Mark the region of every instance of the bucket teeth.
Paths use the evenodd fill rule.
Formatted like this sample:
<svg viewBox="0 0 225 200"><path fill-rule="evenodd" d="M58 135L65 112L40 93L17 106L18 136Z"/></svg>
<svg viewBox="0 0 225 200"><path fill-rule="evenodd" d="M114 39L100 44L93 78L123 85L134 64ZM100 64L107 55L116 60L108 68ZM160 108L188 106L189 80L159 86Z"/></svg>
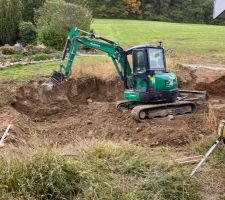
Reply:
<svg viewBox="0 0 225 200"><path fill-rule="evenodd" d="M56 86L61 84L65 79L66 81L66 76L60 72L58 71L54 71L51 77L41 85L38 91L39 93L40 98L42 101L43 102L47 102L47 98L46 94L50 91Z"/></svg>
<svg viewBox="0 0 225 200"><path fill-rule="evenodd" d="M58 71L54 71L50 79L50 80L53 84L54 86L57 85L61 84L67 77L62 73Z"/></svg>

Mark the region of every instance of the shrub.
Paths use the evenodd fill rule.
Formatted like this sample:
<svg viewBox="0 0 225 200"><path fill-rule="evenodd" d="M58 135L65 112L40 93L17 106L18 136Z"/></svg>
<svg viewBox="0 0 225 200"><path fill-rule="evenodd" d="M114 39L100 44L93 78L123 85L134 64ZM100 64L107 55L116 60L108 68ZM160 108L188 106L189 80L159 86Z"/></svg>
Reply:
<svg viewBox="0 0 225 200"><path fill-rule="evenodd" d="M44 45L59 49L63 48L65 41L69 31L73 25L75 25L84 30L89 31L92 20L92 16L88 9L75 4L67 3L61 0L55 2L51 1L47 1L36 13L36 20L38 32L39 39Z"/></svg>
<svg viewBox="0 0 225 200"><path fill-rule="evenodd" d="M11 62L18 62L22 60L23 56L22 54L14 54L16 55L12 55L10 59Z"/></svg>
<svg viewBox="0 0 225 200"><path fill-rule="evenodd" d="M37 34L35 26L30 22L21 22L19 28L19 32L20 40L23 45L30 44L34 43L36 39Z"/></svg>
<svg viewBox="0 0 225 200"><path fill-rule="evenodd" d="M26 47L26 51L32 54L38 53L37 52L34 45L30 44L29 43Z"/></svg>
<svg viewBox="0 0 225 200"><path fill-rule="evenodd" d="M42 54L36 54L33 59L35 61L47 60L51 58L51 55L50 54L46 54L40 53Z"/></svg>
<svg viewBox="0 0 225 200"><path fill-rule="evenodd" d="M15 159L8 162L2 159L0 155L2 161L0 167L2 173L0 173L0 197L8 193L15 197L15 195L20 196L19 200L20 199L53 199L57 200L62 199L71 199L71 197L76 195L80 190L79 188L80 176L75 166L70 164L69 162L65 162L62 157L59 156L50 151L46 151L34 155L30 158L19 159Z"/></svg>
<svg viewBox="0 0 225 200"><path fill-rule="evenodd" d="M2 53L2 54L7 55L11 55L15 53L15 51L13 47L9 45L6 45L0 48L0 49Z"/></svg>
<svg viewBox="0 0 225 200"><path fill-rule="evenodd" d="M39 38L42 43L49 47L51 47L59 50L60 49L62 48L66 38L65 39L65 34L62 33L57 31L56 29L52 27L49 27L45 26L47 27L42 27L42 28L39 32Z"/></svg>

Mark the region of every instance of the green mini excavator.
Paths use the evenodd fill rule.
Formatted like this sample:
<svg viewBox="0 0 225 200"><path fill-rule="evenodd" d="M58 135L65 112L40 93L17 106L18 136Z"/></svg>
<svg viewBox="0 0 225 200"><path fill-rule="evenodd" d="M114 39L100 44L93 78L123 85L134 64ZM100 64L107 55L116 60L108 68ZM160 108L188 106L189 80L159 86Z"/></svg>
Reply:
<svg viewBox="0 0 225 200"><path fill-rule="evenodd" d="M197 91L178 90L178 82L175 74L167 72L166 65L165 52L161 42L157 45L150 45L150 44L135 46L126 50L119 46L118 43L95 34L81 30L76 27L73 27L70 32L67 39L62 57L62 60L68 59L66 65L60 64L60 70L53 72L52 76L44 85L50 88L62 83L62 82L70 77L72 69L72 65L80 44L107 53L112 60L115 66L117 72L124 85L124 100L117 102L117 109L128 109L132 110L132 115L136 120L141 121L157 117L162 117L170 115L182 115L188 113L196 112L196 105L193 100L205 99L205 92ZM128 59L129 55L133 59ZM128 60L132 60L131 65Z"/></svg>

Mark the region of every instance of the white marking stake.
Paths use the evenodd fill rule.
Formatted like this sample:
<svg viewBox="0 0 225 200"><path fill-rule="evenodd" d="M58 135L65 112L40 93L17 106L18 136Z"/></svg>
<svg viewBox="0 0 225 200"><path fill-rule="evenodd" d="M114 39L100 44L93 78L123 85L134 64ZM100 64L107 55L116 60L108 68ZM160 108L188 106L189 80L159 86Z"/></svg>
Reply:
<svg viewBox="0 0 225 200"><path fill-rule="evenodd" d="M3 147L4 147L4 139L9 135L8 131L9 132L11 125L12 124L9 124L2 137L0 141L0 148Z"/></svg>

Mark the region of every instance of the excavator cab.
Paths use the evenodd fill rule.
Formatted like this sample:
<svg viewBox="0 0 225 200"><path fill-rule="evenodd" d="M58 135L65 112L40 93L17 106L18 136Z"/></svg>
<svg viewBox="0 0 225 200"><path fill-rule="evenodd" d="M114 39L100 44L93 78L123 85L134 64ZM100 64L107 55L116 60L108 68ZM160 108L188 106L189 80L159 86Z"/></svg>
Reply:
<svg viewBox="0 0 225 200"><path fill-rule="evenodd" d="M178 95L178 86L177 79L176 75L172 73L168 73L166 67L165 53L164 48L160 45L139 45L141 46L136 46L127 50L126 52L127 56L132 55L133 71L132 75L134 80L132 80L133 84L132 89L127 90L123 93L126 100L135 101L146 103L159 102L172 102L176 100Z"/></svg>
<svg viewBox="0 0 225 200"><path fill-rule="evenodd" d="M133 72L136 74L143 73L147 73L151 75L153 75L166 72L166 66L164 53L164 49L160 47L161 48L155 47L145 47L147 48L135 49L133 51Z"/></svg>

